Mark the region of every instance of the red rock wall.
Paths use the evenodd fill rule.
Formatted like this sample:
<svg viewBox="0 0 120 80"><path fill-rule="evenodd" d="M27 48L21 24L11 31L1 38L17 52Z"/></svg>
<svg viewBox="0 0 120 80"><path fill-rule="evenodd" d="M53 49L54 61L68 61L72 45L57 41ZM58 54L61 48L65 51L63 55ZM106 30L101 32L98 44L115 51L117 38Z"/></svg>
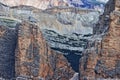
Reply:
<svg viewBox="0 0 120 80"><path fill-rule="evenodd" d="M22 22L24 23L20 24L18 31L18 45L16 51L16 76L18 77L22 76L22 78L24 77L28 77L30 80L30 78L34 80L39 80L37 79L44 78L46 80L59 80L57 79L64 80L68 80L73 76L74 72L71 68L69 64L65 58L61 54L57 53L50 49L43 37L40 30L38 26L36 26L33 24L28 23L26 22Z"/></svg>
<svg viewBox="0 0 120 80"><path fill-rule="evenodd" d="M85 79L89 80L104 79L110 80L111 79L116 80L114 79L119 80L120 78L120 8L119 4L120 0L116 0L116 2L115 11L111 13L110 18L109 30L108 31L103 37L102 41L100 42L95 42L96 46L95 44L95 50L89 51L83 54L85 55L81 58L80 63L80 69L81 75L80 80L84 80Z"/></svg>

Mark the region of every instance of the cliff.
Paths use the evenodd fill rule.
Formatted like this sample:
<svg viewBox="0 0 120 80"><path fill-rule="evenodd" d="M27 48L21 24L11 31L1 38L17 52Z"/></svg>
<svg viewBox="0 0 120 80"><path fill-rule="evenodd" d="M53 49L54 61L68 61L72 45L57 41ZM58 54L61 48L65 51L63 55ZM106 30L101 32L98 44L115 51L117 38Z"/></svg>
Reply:
<svg viewBox="0 0 120 80"><path fill-rule="evenodd" d="M0 23L2 26L8 27L6 28L16 32L15 34L11 32L11 33L8 32L7 34L14 34L14 36L10 36L15 45L14 45L10 42L7 43L12 46L10 49L14 50L12 53L7 52L6 57L7 54L7 57L2 58L1 64L6 62L2 62L8 60L7 58L10 56L9 62L10 61L14 62L12 63L8 63L6 68L2 68L6 65L2 65L1 70L1 78L2 77L6 79L16 78L19 79L34 79L36 80L41 79L45 79L47 80L60 78L62 80L74 79L78 79L79 75L79 61L81 53L86 46L83 46L87 44L87 39L82 39L82 37L86 34L92 33L92 27L97 21L99 16L99 12L97 11L84 9L70 8L61 8L57 7L49 9L43 11L29 6L22 6L10 7L3 4L1 4L0 21ZM10 72L8 75L7 71L8 67L12 67L9 72ZM80 28L78 27L82 27L81 29L77 31L77 33L74 31ZM0 55L5 55L2 53L6 53L6 52L1 52ZM84 34L82 35L82 32L78 32L83 30ZM5 42L1 44L1 48L2 47ZM70 34L74 35L71 38ZM6 50L9 49L9 47L6 47ZM1 36L3 33L1 30ZM15 53L15 46L16 47L16 51ZM90 14L92 16L89 18ZM6 70L4 72L2 69ZM85 31L89 31L90 32L85 32ZM84 21L86 21L86 25ZM14 41L14 37L16 38ZM2 30L3 27L0 29ZM80 43L85 42L82 44ZM91 25L91 27L88 26ZM82 17L81 19L79 18ZM4 45L7 46L9 45Z"/></svg>
<svg viewBox="0 0 120 80"><path fill-rule="evenodd" d="M38 9L34 7L24 5L11 7L3 4L0 4L0 47L0 77L7 79L30 80L85 80L114 79L120 79L120 51L119 47L120 47L119 39L120 35L120 19L120 0L110 0L106 5L103 15L100 15L99 11L78 8L66 7L54 7L49 9L43 10ZM31 2L30 4L35 4Z"/></svg>
<svg viewBox="0 0 120 80"><path fill-rule="evenodd" d="M55 79L67 80L71 78L72 78L76 71L72 70L71 66L68 62L66 58L61 54L54 51L50 49L42 35L41 31L40 31L39 27L34 24L27 22L23 22L18 24L12 28L9 26L0 26L0 56L1 54L0 59L0 77L2 77L6 79L15 79L13 78L20 79L20 80L23 79L29 80L30 79L36 80L43 79L48 80Z"/></svg>
<svg viewBox="0 0 120 80"><path fill-rule="evenodd" d="M91 37L91 36L93 33L93 28L99 19L99 17L100 13L98 11L85 9L76 8L68 7L56 7L44 10L40 10L33 7L27 6L22 6L10 7L2 5L2 9L1 7L2 12L0 12L1 17L3 17L3 16L7 18L14 19L20 22L23 20L32 22L39 26L44 36L44 37L48 43L49 46L55 50L59 51L64 50L75 51L75 53L80 54L86 48L87 40L88 42L87 38ZM67 54L65 51L64 54ZM55 45L56 43L57 45L57 46ZM83 36L86 35L85 37ZM71 36L72 34L72 38Z"/></svg>
<svg viewBox="0 0 120 80"><path fill-rule="evenodd" d="M46 43L45 39L44 39L38 26L33 25L35 24L30 24L26 22L23 22L18 28L18 42L16 52L16 76L21 77L29 77L25 79L32 79L37 80L41 79L50 80L52 79L53 80L59 79L64 80L69 80L73 76L75 72L73 71L71 67L67 61L64 56L58 53L57 53L49 48L49 47Z"/></svg>
<svg viewBox="0 0 120 80"><path fill-rule="evenodd" d="M115 7L113 6L115 9L114 11L110 13L110 19L109 28L107 32L103 36L101 41L95 41L94 50L86 50L86 52L85 52L83 57L80 60L80 68L81 76L81 80L85 79L89 80L93 79L91 80L102 79L115 79L119 80L120 78L120 57L119 59L120 55L120 51L119 47L120 47L119 41L120 33L119 29L120 25L119 23L120 15L119 16L120 9L119 11L120 7L117 5L120 5L120 0L114 0L115 1L114 4L115 2ZM113 2L113 0L110 0L111 1ZM109 14L109 13L110 12L106 13Z"/></svg>

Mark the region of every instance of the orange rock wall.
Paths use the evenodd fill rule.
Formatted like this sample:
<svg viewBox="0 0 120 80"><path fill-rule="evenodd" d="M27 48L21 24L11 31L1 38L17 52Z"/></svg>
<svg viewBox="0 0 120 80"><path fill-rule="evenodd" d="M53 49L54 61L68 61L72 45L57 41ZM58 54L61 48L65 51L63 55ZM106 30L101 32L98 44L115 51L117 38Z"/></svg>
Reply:
<svg viewBox="0 0 120 80"><path fill-rule="evenodd" d="M55 80L59 79L64 80L68 80L73 76L74 72L71 68L68 62L67 61L61 54L57 53L50 49L43 37L40 30L39 30L38 26L36 26L32 24L26 23L28 22L22 22L24 23L20 24L18 31L18 45L16 51L16 76L28 76L29 79L37 80L41 78L45 79L46 80Z"/></svg>
<svg viewBox="0 0 120 80"><path fill-rule="evenodd" d="M80 69L81 75L80 80L84 80L85 79L89 80L104 79L115 79L119 80L120 78L120 13L119 15L120 9L120 0L116 0L115 5L115 11L111 13L110 18L109 30L108 31L103 37L102 41L100 42L95 41L95 50L87 51L89 52L84 53L84 55L80 60Z"/></svg>

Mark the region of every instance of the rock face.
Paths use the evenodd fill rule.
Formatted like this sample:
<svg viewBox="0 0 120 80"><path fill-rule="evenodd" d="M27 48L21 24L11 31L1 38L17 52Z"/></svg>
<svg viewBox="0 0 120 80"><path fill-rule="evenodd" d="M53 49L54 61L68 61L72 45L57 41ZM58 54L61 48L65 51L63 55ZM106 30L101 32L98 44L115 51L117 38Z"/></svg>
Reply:
<svg viewBox="0 0 120 80"><path fill-rule="evenodd" d="M5 26L0 26L0 77L9 78L9 79L15 76L15 68L14 70L15 66L15 52L17 37L17 31L9 28Z"/></svg>
<svg viewBox="0 0 120 80"><path fill-rule="evenodd" d="M14 27L8 26L6 26L3 22L0 24L5 26L0 26L0 66L0 77L3 77L0 79L11 79L24 80L22 79L27 80L31 79L34 80L41 80L39 79L46 80L54 80L58 79L63 80L68 80L70 79L76 74L74 70L72 70L71 66L68 62L66 58L61 54L54 51L50 49L42 35L42 34L39 27L29 22L23 21L22 23L18 23L18 25L14 26L12 25ZM11 25L11 24L9 20L5 20L9 22L10 23L5 22L10 25ZM0 21L5 21L2 19L0 19Z"/></svg>
<svg viewBox="0 0 120 80"><path fill-rule="evenodd" d="M97 11L85 9L73 8L64 7L60 8L61 7L56 7L44 10L40 10L33 7L27 6L20 6L10 7L0 3L0 10L1 8L0 17L0 24L3 26L0 26L0 76L7 79L11 79L15 78L18 80L85 80L108 79L120 79L120 44L119 40L120 36L120 0L110 0L106 5L105 12L99 17L100 13ZM47 0L42 1L44 2L47 3ZM35 2L29 3L33 5ZM27 4L30 2L25 2ZM36 0L35 3L38 1ZM99 18L101 19L98 21ZM99 23L96 25L97 22ZM2 1L8 1L4 0ZM46 9L46 3L45 7Z"/></svg>
<svg viewBox="0 0 120 80"><path fill-rule="evenodd" d="M3 11L0 14L0 19L2 19L1 24L5 26L9 26L12 29L17 29L18 37L17 45L15 63L16 63L15 67L15 71L17 79L32 79L30 78L38 80L37 79L42 78L47 80L54 79L59 79L64 80L75 79L79 77L79 66L79 59L83 50L85 49L87 44L87 37L88 39L90 34L91 36L93 27L98 20L99 15L98 11L84 9L70 8L61 8L57 7L49 9L42 11L38 9L31 7L27 6L11 7L11 8L2 4L1 10ZM27 23L23 23L19 26L18 24L16 28L11 26L13 26L17 24L12 21L15 20L20 23L24 20L32 23L34 23L32 24ZM68 54L64 58L62 54ZM80 33L80 31L84 31L84 34ZM71 64L67 63L67 58L68 60ZM50 48L54 49L56 51L51 50ZM49 45L46 44L46 40L47 41ZM63 53L54 52L58 51ZM78 29L80 29L76 32L74 32ZM53 44L58 44L58 46L57 46ZM41 71L45 69L45 74L44 71ZM38 30L41 29L41 32ZM41 35L43 32L43 36ZM35 24L38 26L33 25ZM73 37L70 36L73 35ZM78 73L76 73L74 72L78 72ZM84 23L86 22L87 24ZM7 23L12 23L10 24Z"/></svg>
<svg viewBox="0 0 120 80"><path fill-rule="evenodd" d="M51 48L63 49L66 50L75 51L77 53L81 53L86 47L86 45L88 41L87 39L90 38L93 33L93 28L99 19L99 17L100 13L98 11L85 9L69 8L68 7L64 8L56 7L42 11L38 9L32 7L24 6L16 6L18 7L13 7L8 9L8 11L5 11L1 12L1 15L4 16L10 17L11 18L15 18L19 20L26 20L36 24L40 27L45 39L47 40L48 44ZM6 12L9 13L6 15ZM61 52L60 49L59 51ZM56 45L57 43L57 47ZM65 54L67 54L66 52Z"/></svg>
<svg viewBox="0 0 120 80"><path fill-rule="evenodd" d="M45 40L42 35L39 27L32 24L26 23L28 22L24 22L19 26L18 31L18 42L16 52L16 75L17 77L22 79L23 78L31 79L36 80L42 79L49 80L54 80L58 79L63 80L69 80L74 75L74 71L72 70L70 65L67 61L64 56L60 54L55 52L48 47Z"/></svg>
<svg viewBox="0 0 120 80"><path fill-rule="evenodd" d="M114 9L115 11L115 1L113 0L109 0L107 4L105 5L105 9L103 15L100 16L99 19L98 23L96 24L95 28L92 29L94 29L93 32L95 34L100 35L98 34L103 34L107 32L109 27L110 21L110 14Z"/></svg>
<svg viewBox="0 0 120 80"><path fill-rule="evenodd" d="M103 36L102 40L98 42L99 41L95 41L94 50L89 50L89 49L85 52L83 57L80 60L80 67L81 77L80 75L81 80L85 79L89 80L93 79L91 80L102 79L117 79L119 80L120 78L120 64L119 66L120 60L120 45L119 41L120 33L119 29L120 25L120 9L119 11L120 7L118 5L120 1L120 0L114 0L116 4L115 5L115 11L112 12L110 16L110 22L108 32ZM111 1L113 0L109 0Z"/></svg>
<svg viewBox="0 0 120 80"><path fill-rule="evenodd" d="M54 16L51 22L50 18L51 19L50 17L49 20L44 18L45 21L48 21L46 22L47 23L43 22L39 24L46 27L42 29L42 32L45 38L50 46L50 47L54 48L63 50L67 50L74 51L76 53L80 54L86 47L88 41L87 38L89 38L93 33L92 34L93 30L93 26L94 26L96 22L97 23L99 17L99 13L97 12L91 12L87 14L78 14L70 12L60 12L55 15L56 17L55 19ZM84 36L84 35L88 35L89 36ZM66 54L69 54L67 53L63 52ZM62 52L60 50L58 51ZM92 17L89 17L90 16ZM49 26L50 25L52 26Z"/></svg>

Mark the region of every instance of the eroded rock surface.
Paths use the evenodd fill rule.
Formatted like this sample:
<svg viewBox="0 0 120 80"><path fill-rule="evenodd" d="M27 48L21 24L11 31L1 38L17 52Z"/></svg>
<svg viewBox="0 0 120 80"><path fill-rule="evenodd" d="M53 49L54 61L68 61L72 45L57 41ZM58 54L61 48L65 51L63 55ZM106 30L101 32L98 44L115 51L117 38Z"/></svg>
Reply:
<svg viewBox="0 0 120 80"><path fill-rule="evenodd" d="M61 54L57 53L50 49L42 35L39 27L32 24L26 23L28 22L22 22L24 23L20 24L18 31L18 45L16 51L16 76L23 77L25 76L26 77L29 79L39 80L39 79L52 80L69 80L74 75L74 71L72 69L70 65L65 58Z"/></svg>
<svg viewBox="0 0 120 80"><path fill-rule="evenodd" d="M40 10L33 7L27 6L17 6L13 7L5 6L2 4L1 3L2 9L0 10L3 10L0 14L2 16L13 18L20 20L26 20L36 24L40 27L42 32L44 36L44 37L48 43L48 45L52 48L57 48L56 50L60 49L64 50L74 51L78 54L81 55L81 52L85 49L89 39L93 33L93 27L95 27L95 24L98 22L100 13L97 11L93 10L76 8L66 7L55 7L45 10ZM67 54L69 53L65 53L63 54ZM58 51L62 52L60 50ZM56 45L57 43L57 47Z"/></svg>
<svg viewBox="0 0 120 80"><path fill-rule="evenodd" d="M120 68L119 64L120 60L120 45L119 41L120 33L120 24L119 23L120 19L120 14L119 16L120 9L119 11L120 7L118 5L119 0L114 0L116 4L115 5L115 11L112 12L110 16L110 20L108 32L103 36L101 41L95 41L95 45L93 46L95 46L93 50L89 49L85 52L83 57L80 60L80 64L81 80L85 79L89 80L104 79L115 79L119 80L120 78ZM109 0L111 1L113 0Z"/></svg>
<svg viewBox="0 0 120 80"><path fill-rule="evenodd" d="M42 79L49 80L78 80L79 74L80 72L80 80L85 80L85 79L89 80L104 79L120 79L120 52L120 48L119 50L120 45L119 41L120 35L119 26L120 28L120 0L110 0L106 6L104 14L100 17L100 21L98 21L99 13L98 11L84 9L70 8L65 7L61 8L60 7L56 7L42 11L33 7L27 6L19 6L11 7L1 4L0 7L1 10L0 15L1 22L0 23L6 27L0 26L0 60L0 69L1 73L0 76L4 78L8 78L9 79L15 77L19 80L38 80ZM14 23L13 19L18 21ZM5 64L3 64L7 61L11 61ZM18 22L20 23L15 27ZM20 22L25 20L25 22ZM95 24L98 22L97 26ZM65 57L62 55L64 53ZM8 71L8 66L10 68ZM54 49L55 51L51 50ZM16 52L15 50L16 47Z"/></svg>

